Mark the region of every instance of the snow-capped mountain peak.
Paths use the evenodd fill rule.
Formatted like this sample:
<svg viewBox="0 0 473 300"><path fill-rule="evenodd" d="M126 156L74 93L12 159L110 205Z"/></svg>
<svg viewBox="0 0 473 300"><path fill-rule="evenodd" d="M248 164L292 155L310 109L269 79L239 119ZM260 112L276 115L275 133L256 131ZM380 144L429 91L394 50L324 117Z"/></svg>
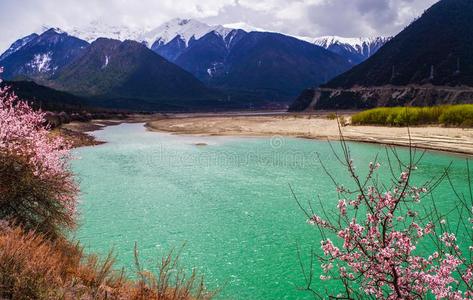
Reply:
<svg viewBox="0 0 473 300"><path fill-rule="evenodd" d="M59 28L55 27L50 27L42 26L41 28L36 31L36 32L24 37L19 39L12 44L4 53L0 55L0 61L4 60L5 59L16 52L20 50L34 40L41 37L41 35L42 35L47 32L60 35L63 34L67 34L66 32ZM36 65L43 66L44 66L44 64L39 63ZM39 57L37 61L40 61ZM41 69L43 69L42 66Z"/></svg>
<svg viewBox="0 0 473 300"><path fill-rule="evenodd" d="M256 27L247 23L243 22L235 22L237 23L232 23L224 24L223 26L227 28L231 28L245 30L243 31L250 32L254 31L261 32L268 32L271 30L267 30L259 27Z"/></svg>
<svg viewBox="0 0 473 300"><path fill-rule="evenodd" d="M61 34L67 34L67 32L58 27L53 27L48 30L50 30L54 32L54 33Z"/></svg>
<svg viewBox="0 0 473 300"><path fill-rule="evenodd" d="M323 47L327 49L334 45L345 46L350 46L358 52L363 55L369 56L374 53L368 53L371 49L371 45L383 45L391 38L383 37L361 38L349 38L337 36L325 36L314 39L314 44Z"/></svg>
<svg viewBox="0 0 473 300"><path fill-rule="evenodd" d="M186 46L188 45L191 39L199 39L210 32L214 31L224 38L233 30L219 25L209 25L193 19L184 19L176 18L148 32L141 37L141 40L145 42L149 46L156 42L163 44L167 44L168 43L178 36L185 42Z"/></svg>
<svg viewBox="0 0 473 300"><path fill-rule="evenodd" d="M392 38L385 37L361 38L348 38L336 36L325 36L317 38L312 42L316 45L338 54L348 59L349 62L353 64L357 64L367 59L377 52L382 46Z"/></svg>
<svg viewBox="0 0 473 300"><path fill-rule="evenodd" d="M224 39L235 29L231 28L229 28L219 25L215 26L214 25L215 29L213 31Z"/></svg>
<svg viewBox="0 0 473 300"><path fill-rule="evenodd" d="M370 44L380 42L385 42L390 39L389 38L383 37L374 37L366 38L362 37L356 38L351 38L336 36L325 36L314 39L314 44L324 47L327 47L334 44L344 44L349 45L355 48L362 46L364 45L362 44Z"/></svg>
<svg viewBox="0 0 473 300"><path fill-rule="evenodd" d="M105 23L101 21L95 21L86 26L73 28L69 31L70 35L75 36L84 40L90 43L101 37L119 40L121 41L128 40L137 40L144 34L145 30L143 29L131 28L126 26L116 25L112 25Z"/></svg>

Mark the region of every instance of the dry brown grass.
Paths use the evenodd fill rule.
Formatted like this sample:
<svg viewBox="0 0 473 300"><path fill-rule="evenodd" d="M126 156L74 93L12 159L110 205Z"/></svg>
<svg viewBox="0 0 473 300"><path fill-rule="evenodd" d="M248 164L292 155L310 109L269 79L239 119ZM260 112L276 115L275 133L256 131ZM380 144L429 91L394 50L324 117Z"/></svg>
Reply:
<svg viewBox="0 0 473 300"><path fill-rule="evenodd" d="M52 241L36 233L25 233L20 228L3 225L0 231L0 299L136 299L167 300L208 299L213 295L205 290L202 278L198 278L194 271L188 278L179 266L179 257L172 252L158 264L156 275L141 268L138 257L138 253L135 249L139 280L134 281L127 279L123 271L117 271L113 269L114 260L112 254L103 260L93 255L85 255L81 247L73 244L63 239Z"/></svg>

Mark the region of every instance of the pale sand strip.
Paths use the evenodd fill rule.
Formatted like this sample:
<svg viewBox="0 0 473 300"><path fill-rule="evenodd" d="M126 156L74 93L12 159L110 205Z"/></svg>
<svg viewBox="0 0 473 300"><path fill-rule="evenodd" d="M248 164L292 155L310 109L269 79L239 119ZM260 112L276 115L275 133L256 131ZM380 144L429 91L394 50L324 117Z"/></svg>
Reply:
<svg viewBox="0 0 473 300"><path fill-rule="evenodd" d="M146 126L151 130L169 132L180 134L246 136L285 136L318 139L338 140L339 136L337 121L328 119L324 116L290 115L279 115L277 116L205 116L195 117L191 116L179 117L169 117L150 121ZM447 128L435 126L410 128L411 144L419 148L473 155L473 129ZM407 128L366 126L346 126L341 129L346 140L403 146L409 146L409 136Z"/></svg>

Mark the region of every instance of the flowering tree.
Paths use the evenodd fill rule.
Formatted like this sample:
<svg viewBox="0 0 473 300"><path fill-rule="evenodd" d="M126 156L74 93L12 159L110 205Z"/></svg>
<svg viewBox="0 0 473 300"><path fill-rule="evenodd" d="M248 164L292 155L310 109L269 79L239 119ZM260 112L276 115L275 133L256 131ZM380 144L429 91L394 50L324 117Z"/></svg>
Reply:
<svg viewBox="0 0 473 300"><path fill-rule="evenodd" d="M52 136L45 125L45 114L32 109L26 102L22 101L7 88L2 88L0 92L0 220L14 222L28 230L33 230L43 233L52 238L58 237L64 228L72 228L74 224L74 219L77 189L68 167L69 145L61 138Z"/></svg>
<svg viewBox="0 0 473 300"><path fill-rule="evenodd" d="M403 164L393 149L395 160L388 162L393 177L389 184L381 184L377 175L380 164L375 161L369 164L367 177L361 178L357 173L348 148L342 137L343 156L336 156L346 168L353 182L353 188L349 189L338 183L322 163L323 167L336 186L339 197L337 208L329 211L322 208L316 213L313 208L304 210L308 217L308 223L317 227L322 235L320 260L322 272L321 280L335 280L340 282L340 289L328 293L329 299L422 299L434 297L438 299L473 299L473 201L471 184L469 188L469 196L462 196L454 190L459 200L458 210L460 217L455 228L450 227L445 219L449 214L438 211L434 203L427 208L421 204L442 179L450 180L447 172L435 180L425 183L421 187L411 184L413 174L419 161L415 157L415 151L411 151L409 164ZM313 288L313 268L310 273L305 275L308 290L312 292L316 298L326 298ZM395 170L400 170L397 177Z"/></svg>

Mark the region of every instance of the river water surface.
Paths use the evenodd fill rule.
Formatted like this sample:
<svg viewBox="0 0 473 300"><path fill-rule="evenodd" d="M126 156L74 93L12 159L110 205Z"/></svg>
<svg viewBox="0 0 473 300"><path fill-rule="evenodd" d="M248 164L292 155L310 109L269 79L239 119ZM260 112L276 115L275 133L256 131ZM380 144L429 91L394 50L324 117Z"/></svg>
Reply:
<svg viewBox="0 0 473 300"><path fill-rule="evenodd" d="M186 243L182 256L182 264L189 268L196 267L211 289L222 288L218 298L225 299L312 299L311 295L298 289L304 284L297 252L297 244L301 249L303 264L307 263L311 247L320 248L320 238L316 230L306 223L306 218L291 194L290 185L303 203L319 198L329 207L335 207L338 201L334 186L324 173L317 158L317 153L337 178L342 182L347 178L327 142L277 137L268 138L215 137L177 136L164 133L147 132L142 124L123 124L94 132L95 137L108 142L103 145L78 149L73 166L82 190L80 207L81 223L76 236L89 250L106 255L111 248L116 253L118 266L125 267L129 274L134 272L133 249L136 241L144 265L152 270L156 262L172 248ZM466 186L465 158L437 153L427 153L420 165L416 177L420 182L440 173L452 162L451 174L454 182L462 187ZM354 160L361 172L378 153L382 166L381 172L387 174L385 147L354 143L350 145ZM443 184L434 193L438 207L446 211L456 205L447 184ZM399 149L400 156L408 159L407 149ZM318 285L320 290L331 287L329 282Z"/></svg>

